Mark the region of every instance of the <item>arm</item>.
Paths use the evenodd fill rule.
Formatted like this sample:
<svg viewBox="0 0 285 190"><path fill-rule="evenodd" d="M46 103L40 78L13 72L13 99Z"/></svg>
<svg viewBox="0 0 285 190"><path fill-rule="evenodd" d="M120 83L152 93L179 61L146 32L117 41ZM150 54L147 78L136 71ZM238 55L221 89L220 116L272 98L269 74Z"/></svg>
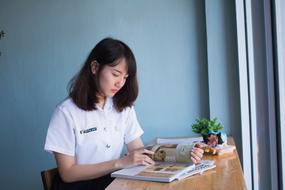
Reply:
<svg viewBox="0 0 285 190"><path fill-rule="evenodd" d="M76 164L74 156L70 156L63 154L55 152L55 157L59 171L60 175L64 182L72 182L97 178L105 175L122 168L129 167L137 165L149 165L155 163L145 154L152 154L152 152L147 150L143 149L143 144L140 138L138 138L126 145L130 153L122 158L121 159L108 161L96 164L84 164L80 165Z"/></svg>
<svg viewBox="0 0 285 190"><path fill-rule="evenodd" d="M144 145L141 139L142 138L138 138L134 140L127 144L127 145L128 152L131 152L135 150L142 149L144 148Z"/></svg>
<svg viewBox="0 0 285 190"><path fill-rule="evenodd" d="M72 182L92 179L100 177L110 173L118 169L120 169L119 165L119 160L113 160L96 164L84 164L80 165L76 164L75 159L74 157L59 153L55 153L55 157L59 171L61 177L64 182Z"/></svg>

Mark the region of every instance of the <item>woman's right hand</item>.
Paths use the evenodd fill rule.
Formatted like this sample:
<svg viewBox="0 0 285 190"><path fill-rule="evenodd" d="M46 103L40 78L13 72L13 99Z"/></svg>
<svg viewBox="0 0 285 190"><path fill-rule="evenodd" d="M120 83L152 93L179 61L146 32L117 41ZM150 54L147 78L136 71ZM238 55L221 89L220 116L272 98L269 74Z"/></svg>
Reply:
<svg viewBox="0 0 285 190"><path fill-rule="evenodd" d="M155 163L148 155L152 155L155 153L151 151L146 149L137 149L139 150L135 150L129 153L119 160L117 161L119 162L118 164L120 168L126 168L138 165L143 165L147 166L156 164Z"/></svg>

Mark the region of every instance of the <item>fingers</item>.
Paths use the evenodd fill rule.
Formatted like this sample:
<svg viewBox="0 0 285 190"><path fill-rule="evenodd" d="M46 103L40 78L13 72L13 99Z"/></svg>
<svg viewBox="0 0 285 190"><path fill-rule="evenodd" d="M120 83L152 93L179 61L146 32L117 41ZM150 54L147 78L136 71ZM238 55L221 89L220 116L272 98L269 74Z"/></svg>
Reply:
<svg viewBox="0 0 285 190"><path fill-rule="evenodd" d="M155 162L151 159L152 158L147 155L152 155L153 153L154 152L144 149L140 149L133 151L128 154L127 156L129 161L131 165L146 165L146 166L150 165L154 165Z"/></svg>
<svg viewBox="0 0 285 190"><path fill-rule="evenodd" d="M134 150L130 152L129 153L129 154L134 153L144 154L148 154L153 155L154 153L155 152L142 148Z"/></svg>
<svg viewBox="0 0 285 190"><path fill-rule="evenodd" d="M200 162L201 158L197 156L194 152L191 152L191 160L195 163L196 163Z"/></svg>
<svg viewBox="0 0 285 190"><path fill-rule="evenodd" d="M136 162L137 164L148 165L154 165L155 162L148 156L145 154L138 154L136 158Z"/></svg>
<svg viewBox="0 0 285 190"><path fill-rule="evenodd" d="M135 150L131 153L141 155L146 155L151 158L152 158L152 157L154 154L154 152L146 149L139 149Z"/></svg>
<svg viewBox="0 0 285 190"><path fill-rule="evenodd" d="M194 164L198 163L192 156L191 159Z"/></svg>
<svg viewBox="0 0 285 190"><path fill-rule="evenodd" d="M196 145L195 143L195 147L200 148L202 147L201 144L197 143Z"/></svg>
<svg viewBox="0 0 285 190"><path fill-rule="evenodd" d="M202 157L203 157L203 150L199 148L193 148L191 151L190 156L191 154L191 160L195 163L199 163L200 162Z"/></svg>
<svg viewBox="0 0 285 190"><path fill-rule="evenodd" d="M149 154L153 155L154 153L155 152L145 149L140 149L139 151L138 149L138 153L143 154Z"/></svg>
<svg viewBox="0 0 285 190"><path fill-rule="evenodd" d="M142 164L145 165L153 165L156 163L148 156L144 155L142 158Z"/></svg>
<svg viewBox="0 0 285 190"><path fill-rule="evenodd" d="M200 158L202 158L204 153L204 150L200 148L193 148L192 151L196 153Z"/></svg>

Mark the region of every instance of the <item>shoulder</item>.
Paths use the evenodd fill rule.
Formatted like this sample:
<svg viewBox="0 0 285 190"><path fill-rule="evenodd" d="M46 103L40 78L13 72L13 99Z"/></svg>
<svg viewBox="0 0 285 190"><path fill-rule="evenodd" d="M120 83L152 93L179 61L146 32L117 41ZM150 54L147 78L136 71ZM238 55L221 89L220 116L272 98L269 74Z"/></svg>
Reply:
<svg viewBox="0 0 285 190"><path fill-rule="evenodd" d="M132 104L132 106L129 106L123 109L122 112L122 113L126 114L130 114L131 112L135 112L135 108Z"/></svg>
<svg viewBox="0 0 285 190"><path fill-rule="evenodd" d="M61 102L56 106L56 110L61 111L65 113L77 113L85 111L81 109L73 102L74 101L70 98L67 98Z"/></svg>
<svg viewBox="0 0 285 190"><path fill-rule="evenodd" d="M85 111L81 109L73 102L71 98L66 98L66 99L57 104L52 115L51 120L51 121L55 121L58 125L58 122L66 122L70 124L71 123L76 123L81 121L85 118L84 116L86 115L86 111Z"/></svg>
<svg viewBox="0 0 285 190"><path fill-rule="evenodd" d="M133 106L128 106L130 107L126 107L123 111L123 115L125 115L127 119L127 120L131 120L135 118L136 118L136 114L135 107Z"/></svg>

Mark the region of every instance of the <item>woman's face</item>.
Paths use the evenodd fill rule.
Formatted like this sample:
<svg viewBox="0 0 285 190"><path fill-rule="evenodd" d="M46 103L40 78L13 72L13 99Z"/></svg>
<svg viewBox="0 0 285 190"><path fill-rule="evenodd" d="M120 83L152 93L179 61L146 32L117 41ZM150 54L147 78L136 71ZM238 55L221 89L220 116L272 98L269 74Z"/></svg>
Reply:
<svg viewBox="0 0 285 190"><path fill-rule="evenodd" d="M119 63L115 66L114 67L108 66L104 66L104 67L100 73L99 78L99 82L101 93L104 97L113 97L124 85L128 76L127 71L127 64L125 58L123 58L118 60Z"/></svg>

